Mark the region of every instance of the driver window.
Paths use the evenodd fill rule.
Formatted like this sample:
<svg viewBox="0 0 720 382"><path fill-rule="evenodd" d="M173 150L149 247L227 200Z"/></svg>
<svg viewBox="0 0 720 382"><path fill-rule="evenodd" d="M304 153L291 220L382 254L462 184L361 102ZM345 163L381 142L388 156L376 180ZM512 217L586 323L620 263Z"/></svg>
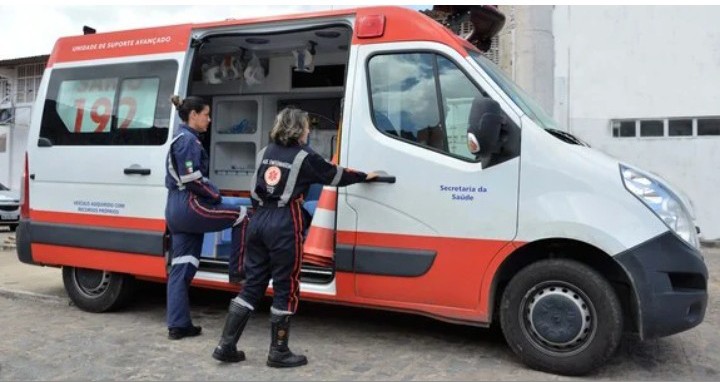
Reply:
<svg viewBox="0 0 720 382"><path fill-rule="evenodd" d="M467 148L467 136L468 120L473 100L483 94L452 61L432 53L395 53L372 56L368 65L372 104L372 115L376 128L387 135L406 142L467 160L476 161L475 157Z"/></svg>
<svg viewBox="0 0 720 382"><path fill-rule="evenodd" d="M425 146L429 146L430 130L440 125L433 57L433 54L413 53L411 54L395 54L381 55L372 57L369 63L369 74L372 92L373 117L377 128L387 134L403 140ZM443 149L444 138L434 139L439 142L437 149Z"/></svg>
<svg viewBox="0 0 720 382"><path fill-rule="evenodd" d="M439 79L444 115L444 119L447 132L448 148L449 152L455 155L470 159L475 159L475 155L470 152L467 146L467 132L471 107L474 99L484 96L480 91L454 63L442 56L437 56Z"/></svg>

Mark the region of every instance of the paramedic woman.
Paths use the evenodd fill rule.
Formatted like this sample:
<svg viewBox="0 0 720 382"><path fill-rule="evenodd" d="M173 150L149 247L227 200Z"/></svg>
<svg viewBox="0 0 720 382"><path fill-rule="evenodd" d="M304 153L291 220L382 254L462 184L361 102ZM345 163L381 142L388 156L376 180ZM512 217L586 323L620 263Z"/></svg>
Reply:
<svg viewBox="0 0 720 382"><path fill-rule="evenodd" d="M201 333L201 326L193 326L190 314L188 288L198 268L205 232L219 231L232 227L232 250L234 255L242 250L241 231L247 218L247 212L245 206L239 206L224 204L218 188L208 180L208 157L198 135L207 131L210 120L210 106L200 97L189 97L183 100L174 95L171 100L175 106L182 122L173 139L167 158L167 169L165 183L168 193L165 215L171 238L171 264L168 277L167 290L167 322L169 339L197 336Z"/></svg>
<svg viewBox="0 0 720 382"><path fill-rule="evenodd" d="M267 362L269 367L293 367L307 364L306 356L293 354L288 347L290 318L297 310L299 295L299 279L303 250L303 231L307 226L302 209L302 202L311 184L318 183L333 186L345 186L377 178L377 174L351 171L330 163L306 147L309 133L309 123L308 114L300 109L286 108L278 114L270 134L271 143L258 153L258 168L253 178L251 192L255 213L249 223L245 243L246 247L245 270L247 280L244 288L231 302L220 342L212 354L215 359L225 362L238 362L245 359L244 352L238 351L236 345L252 312L265 292L271 277L273 281L273 302L271 308L271 342Z"/></svg>

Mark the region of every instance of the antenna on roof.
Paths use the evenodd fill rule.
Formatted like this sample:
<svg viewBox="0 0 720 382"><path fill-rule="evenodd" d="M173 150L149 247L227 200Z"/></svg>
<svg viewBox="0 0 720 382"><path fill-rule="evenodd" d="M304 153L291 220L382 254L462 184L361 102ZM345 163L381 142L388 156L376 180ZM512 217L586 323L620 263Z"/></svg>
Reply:
<svg viewBox="0 0 720 382"><path fill-rule="evenodd" d="M96 29L93 28L88 26L83 26L83 34L86 35L90 34L94 34L96 33Z"/></svg>

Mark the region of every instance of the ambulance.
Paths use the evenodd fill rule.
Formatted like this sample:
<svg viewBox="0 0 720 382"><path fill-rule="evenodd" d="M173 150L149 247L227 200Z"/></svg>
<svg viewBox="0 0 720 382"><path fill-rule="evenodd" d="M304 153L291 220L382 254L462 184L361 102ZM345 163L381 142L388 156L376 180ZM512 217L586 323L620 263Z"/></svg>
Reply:
<svg viewBox="0 0 720 382"><path fill-rule="evenodd" d="M311 148L344 167L385 172L382 181L337 188L320 188L306 201L314 214L305 245L307 260L302 269L301 295L304 300L413 313L463 325L499 326L511 348L528 367L572 376L591 372L612 357L625 331L646 339L676 334L701 324L706 310L708 271L701 254L691 205L681 192L656 175L610 157L555 129L555 123L536 103L472 45L422 13L399 7L371 7L251 19L179 25L60 38L56 43L40 85L28 140L17 250L20 262L61 268L66 292L78 307L95 313L115 309L130 298L133 280L166 281L168 234L164 218L166 155L180 121L168 98L173 94L202 97L212 105L212 125L202 142L210 155L210 178L229 200L247 203L258 152L266 145L275 114L288 105L308 110L312 121ZM232 291L238 288L227 281L226 233L208 234L194 286Z"/></svg>

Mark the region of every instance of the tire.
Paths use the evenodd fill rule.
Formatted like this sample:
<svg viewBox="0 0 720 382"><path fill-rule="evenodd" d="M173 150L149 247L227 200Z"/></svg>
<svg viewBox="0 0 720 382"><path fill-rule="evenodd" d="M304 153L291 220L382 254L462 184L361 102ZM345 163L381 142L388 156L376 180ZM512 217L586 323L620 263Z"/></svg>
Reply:
<svg viewBox="0 0 720 382"><path fill-rule="evenodd" d="M66 292L74 304L82 310L95 313L110 311L120 308L126 302L132 293L134 279L130 276L122 274L104 271L81 268L69 267L63 267L63 281Z"/></svg>
<svg viewBox="0 0 720 382"><path fill-rule="evenodd" d="M12 224L8 226L10 227L9 228L11 232L15 232L17 230L18 224Z"/></svg>
<svg viewBox="0 0 720 382"><path fill-rule="evenodd" d="M623 317L621 305L612 287L605 278L591 268L579 262L565 259L541 260L524 268L512 279L503 293L500 309L500 317L503 333L508 344L524 363L537 370L567 375L583 375L602 365L613 355L619 344L623 330Z"/></svg>

